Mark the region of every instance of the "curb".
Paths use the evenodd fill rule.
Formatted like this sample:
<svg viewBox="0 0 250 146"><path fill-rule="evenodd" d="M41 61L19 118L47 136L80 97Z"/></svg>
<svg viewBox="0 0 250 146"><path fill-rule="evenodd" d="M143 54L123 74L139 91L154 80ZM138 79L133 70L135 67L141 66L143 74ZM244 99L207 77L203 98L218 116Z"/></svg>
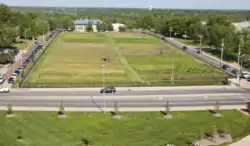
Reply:
<svg viewBox="0 0 250 146"><path fill-rule="evenodd" d="M18 111L51 111L51 112L60 110L59 109L59 107L18 107L12 106L13 110ZM119 108L119 111L126 112L151 112L156 111L158 112L162 110L164 111L165 110L164 106L163 108ZM214 106L202 106L197 107L173 107L172 106L171 111L201 111L210 109L214 109ZM65 111L72 112L79 112L83 111L92 112L101 112L100 109L96 108L81 108L69 107L65 107ZM233 110L242 108L242 106L221 106L220 109L223 110ZM103 108L101 109L108 112L110 111L114 111L114 109L112 108ZM0 110L7 110L7 107L2 106L1 105Z"/></svg>

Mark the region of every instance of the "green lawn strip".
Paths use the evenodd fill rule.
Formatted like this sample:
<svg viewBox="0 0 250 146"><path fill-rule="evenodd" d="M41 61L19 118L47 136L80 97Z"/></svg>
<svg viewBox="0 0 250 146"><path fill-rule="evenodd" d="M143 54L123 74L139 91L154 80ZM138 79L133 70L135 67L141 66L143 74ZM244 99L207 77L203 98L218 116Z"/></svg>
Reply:
<svg viewBox="0 0 250 146"><path fill-rule="evenodd" d="M113 40L117 43L137 43L142 44L140 43L145 44L156 44L160 42L161 41L155 38L113 38Z"/></svg>
<svg viewBox="0 0 250 146"><path fill-rule="evenodd" d="M33 73L29 75L26 79L24 83L25 85L25 82L31 82L31 83L33 82L34 83L39 75L45 67L46 65L49 61L48 61L50 57L49 58L50 54L51 53L47 53L51 51L48 49L41 57L39 61L34 67L32 72ZM56 44L54 43L57 41L59 41L59 37L55 38L55 39L49 47L52 48L54 47L52 46ZM39 53L40 53L39 55L38 53L34 59L37 60L37 57L39 57L43 51L44 51L45 47L38 52Z"/></svg>
<svg viewBox="0 0 250 146"><path fill-rule="evenodd" d="M106 42L106 40L101 38L92 38L88 39L78 38L63 38L62 41L64 42L79 43L102 43Z"/></svg>
<svg viewBox="0 0 250 146"><path fill-rule="evenodd" d="M111 49L113 49L119 57L119 59L125 70L129 77L131 81L136 82L145 82L142 79L137 73L129 64L126 59L123 55L122 52L121 52L119 47L110 35L109 37L109 34L105 33L105 35L108 39L110 46L111 44Z"/></svg>
<svg viewBox="0 0 250 146"><path fill-rule="evenodd" d="M3 111L0 112L0 127L1 131L0 138L0 145L6 146L15 145L21 145L32 146L36 145L43 146L67 146L71 145L77 146L83 145L81 138L83 137L90 141L91 146L155 146L165 145L168 143L178 146L186 146L188 141L191 141L197 138L201 133L212 132L214 125L219 130L224 130L229 127L231 134L235 140L247 136L250 132L250 118L235 110L219 112L224 116L220 118L215 118L207 111L171 112L173 119L165 119L160 112L121 112L118 114L122 116L121 120L113 119L110 115L96 112L66 112L67 118L63 119L57 118L56 112L15 112L14 110L15 117L11 118L6 118ZM18 130L22 131L23 140L17 142Z"/></svg>

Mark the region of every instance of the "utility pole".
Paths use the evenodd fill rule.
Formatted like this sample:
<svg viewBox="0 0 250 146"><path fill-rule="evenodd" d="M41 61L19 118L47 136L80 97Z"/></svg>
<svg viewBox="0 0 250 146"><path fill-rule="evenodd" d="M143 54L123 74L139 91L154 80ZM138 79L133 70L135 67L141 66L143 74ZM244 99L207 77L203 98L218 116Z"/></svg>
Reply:
<svg viewBox="0 0 250 146"><path fill-rule="evenodd" d="M220 68L222 68L223 55L224 51L224 39L222 39L221 50L221 57Z"/></svg>
<svg viewBox="0 0 250 146"><path fill-rule="evenodd" d="M101 65L102 75L102 86L104 90L104 86L105 84L104 81L105 83L104 74L104 69L105 65L103 64ZM104 98L105 94L105 90L103 93L104 105L104 110L103 110L105 114L106 103L105 96Z"/></svg>
<svg viewBox="0 0 250 146"><path fill-rule="evenodd" d="M169 29L170 33L170 39L171 37L172 31L173 31L172 27L169 27L170 31Z"/></svg>
<svg viewBox="0 0 250 146"><path fill-rule="evenodd" d="M174 59L172 57L172 72L171 79L173 85L174 83Z"/></svg>
<svg viewBox="0 0 250 146"><path fill-rule="evenodd" d="M200 54L202 54L202 35L198 36L200 37Z"/></svg>
<svg viewBox="0 0 250 146"><path fill-rule="evenodd" d="M240 85L240 81L241 69L240 59L241 51L240 41L241 37L239 40L238 53L238 62L237 62L239 66L239 71L237 75L238 84Z"/></svg>

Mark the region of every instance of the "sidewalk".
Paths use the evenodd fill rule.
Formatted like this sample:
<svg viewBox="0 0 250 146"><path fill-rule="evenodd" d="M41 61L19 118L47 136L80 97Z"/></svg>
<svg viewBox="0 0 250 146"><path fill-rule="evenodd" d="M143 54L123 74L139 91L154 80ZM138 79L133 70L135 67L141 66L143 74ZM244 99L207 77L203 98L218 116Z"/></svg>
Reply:
<svg viewBox="0 0 250 146"><path fill-rule="evenodd" d="M250 135L248 136L247 136L244 138L240 140L239 141L229 145L227 146L250 146Z"/></svg>
<svg viewBox="0 0 250 146"><path fill-rule="evenodd" d="M13 106L12 109L15 111L58 111L59 109L59 105L58 103L58 107L17 107ZM156 108L119 108L119 111L124 112L150 112L154 111L157 112L161 111L165 111L165 107L160 108L158 107ZM196 107L171 107L171 111L199 111L203 110L214 109L214 106L202 106L198 107L198 106ZM65 111L72 112L79 112L83 111L90 112L100 112L100 109L96 107L87 108L83 107L65 107ZM222 106L221 105L220 110L230 110L239 109L243 107L244 106ZM107 111L114 111L114 108L102 108L102 110ZM0 110L7 110L7 106L0 106Z"/></svg>
<svg viewBox="0 0 250 146"><path fill-rule="evenodd" d="M5 82L1 85L6 88L11 88L12 84L9 84L7 80L10 78L14 70L16 70L32 53L36 44L31 43L31 44L27 46L24 50L20 50L19 54L15 56L15 63L13 64L9 64L7 68L4 68L6 69L1 72L5 74L6 78ZM45 38L47 35L46 33Z"/></svg>

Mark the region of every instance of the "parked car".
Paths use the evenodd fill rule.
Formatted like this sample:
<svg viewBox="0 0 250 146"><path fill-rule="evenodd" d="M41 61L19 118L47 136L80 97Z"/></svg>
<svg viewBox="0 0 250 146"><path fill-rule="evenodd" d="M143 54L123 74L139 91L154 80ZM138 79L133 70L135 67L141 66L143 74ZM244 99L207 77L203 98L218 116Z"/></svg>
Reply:
<svg viewBox="0 0 250 146"><path fill-rule="evenodd" d="M0 76L0 84L2 84L5 80L3 76Z"/></svg>
<svg viewBox="0 0 250 146"><path fill-rule="evenodd" d="M9 91L9 89L7 88L0 87L0 92L3 93L8 93Z"/></svg>
<svg viewBox="0 0 250 146"><path fill-rule="evenodd" d="M112 87L106 87L102 89L101 89L100 93L115 93L116 92L116 88Z"/></svg>
<svg viewBox="0 0 250 146"><path fill-rule="evenodd" d="M245 79L249 79L250 77L250 73L245 71L242 71L241 76L241 77Z"/></svg>
<svg viewBox="0 0 250 146"><path fill-rule="evenodd" d="M222 67L222 69L226 70L230 70L230 67L228 65L224 64Z"/></svg>
<svg viewBox="0 0 250 146"><path fill-rule="evenodd" d="M16 73L12 73L12 76L11 76L15 81L18 75Z"/></svg>
<svg viewBox="0 0 250 146"><path fill-rule="evenodd" d="M20 72L22 72L22 67L19 67L17 70Z"/></svg>
<svg viewBox="0 0 250 146"><path fill-rule="evenodd" d="M13 77L10 77L8 81L9 84L13 84L15 82Z"/></svg>
<svg viewBox="0 0 250 146"><path fill-rule="evenodd" d="M18 77L20 73L20 71L19 70L15 70L15 72L13 73L17 74Z"/></svg>
<svg viewBox="0 0 250 146"><path fill-rule="evenodd" d="M239 71L235 69L234 69L230 72L236 75L239 74Z"/></svg>

